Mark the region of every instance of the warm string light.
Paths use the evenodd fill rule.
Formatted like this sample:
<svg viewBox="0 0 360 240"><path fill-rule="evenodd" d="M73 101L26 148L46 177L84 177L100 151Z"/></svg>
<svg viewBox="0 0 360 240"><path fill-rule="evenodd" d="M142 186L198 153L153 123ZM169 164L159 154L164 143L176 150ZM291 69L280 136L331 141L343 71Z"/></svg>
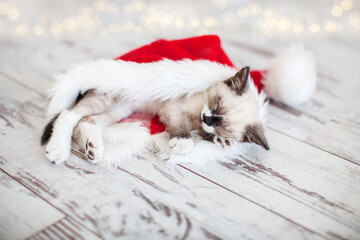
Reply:
<svg viewBox="0 0 360 240"><path fill-rule="evenodd" d="M4 15L8 14L10 7L7 3L3 2L1 2L0 5L0 15Z"/></svg>
<svg viewBox="0 0 360 240"><path fill-rule="evenodd" d="M360 29L360 17L358 13L354 12L353 12L351 13L350 14L348 18L349 22L352 26L353 26L358 29Z"/></svg>
<svg viewBox="0 0 360 240"><path fill-rule="evenodd" d="M352 1L350 0L344 0L342 1L341 2L341 6L344 11L350 11L352 9L353 5Z"/></svg>
<svg viewBox="0 0 360 240"><path fill-rule="evenodd" d="M20 13L18 9L16 8L13 8L9 9L9 10L7 14L9 19L13 21L19 20L17 19L20 17Z"/></svg>
<svg viewBox="0 0 360 240"><path fill-rule="evenodd" d="M343 13L343 11L342 7L338 5L334 5L332 8L332 15L336 17L340 17Z"/></svg>
<svg viewBox="0 0 360 240"><path fill-rule="evenodd" d="M318 33L320 30L320 25L316 23L313 23L312 25L311 23L310 30L312 33Z"/></svg>
<svg viewBox="0 0 360 240"><path fill-rule="evenodd" d="M210 17L206 17L204 20L204 22L205 26L210 27L210 28L215 26L216 24L216 19L212 17L208 16Z"/></svg>
<svg viewBox="0 0 360 240"><path fill-rule="evenodd" d="M26 25L22 24L21 24L17 26L15 30L17 35L20 36L26 36L27 32L28 34L28 29Z"/></svg>
<svg viewBox="0 0 360 240"><path fill-rule="evenodd" d="M227 1L225 0L215 0L215 3L214 4L216 8L220 10L224 10L227 6Z"/></svg>
<svg viewBox="0 0 360 240"><path fill-rule="evenodd" d="M14 22L15 26L12 28L7 27L5 31L8 29L18 36L23 37L32 35L37 37L44 36L56 36L80 32L88 36L93 33L97 32L100 37L107 38L114 34L129 32L139 34L146 30L155 32L164 28L186 29L190 31L197 31L198 35L214 31L226 25L237 24L239 19L247 20L255 23L254 26L259 32L266 35L270 35L276 32L283 34L318 34L322 32L332 33L340 32L351 27L360 30L360 18L359 13L352 11L354 4L352 0L336 0L330 8L330 16L321 23L316 18L314 15L307 13L298 13L290 17L280 15L273 9L265 8L259 4L253 3L234 9L229 9L227 0L212 0L213 6L218 12L217 17L210 15L201 16L191 9L175 10L175 12L169 13L161 10L159 6L147 3L142 0L135 0L122 5L114 1L102 0L97 0L89 4L81 4L76 8L67 7L68 11L75 11L75 13L64 17L58 14L54 14L50 16L43 15L38 17L33 26L23 23L21 17L21 13L16 4L11 2L0 2L0 16L6 16L10 22ZM138 21L114 22L104 22L103 14L125 14L134 15ZM0 31L3 31L4 21L0 20ZM341 19L344 24L339 21Z"/></svg>

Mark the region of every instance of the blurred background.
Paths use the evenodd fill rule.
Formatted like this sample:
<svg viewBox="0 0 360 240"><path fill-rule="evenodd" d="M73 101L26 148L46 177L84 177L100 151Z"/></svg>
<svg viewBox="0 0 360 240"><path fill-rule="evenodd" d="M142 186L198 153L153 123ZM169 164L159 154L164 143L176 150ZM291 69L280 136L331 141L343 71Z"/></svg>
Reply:
<svg viewBox="0 0 360 240"><path fill-rule="evenodd" d="M257 38L272 38L285 42L298 41L321 41L326 37L330 36L354 43L356 39L360 40L360 0L306 0L298 1L278 0L274 1L264 0L193 0L171 1L166 0L152 1L137 0L129 1L95 0L88 1L64 0L4 0L0 0L0 35L3 40L8 39L26 41L52 41L63 40L95 42L99 43L99 39L108 46L112 46L117 42L130 42L140 38L147 42L160 38L172 39L205 34L217 34L226 39L241 38L242 34L250 34Z"/></svg>

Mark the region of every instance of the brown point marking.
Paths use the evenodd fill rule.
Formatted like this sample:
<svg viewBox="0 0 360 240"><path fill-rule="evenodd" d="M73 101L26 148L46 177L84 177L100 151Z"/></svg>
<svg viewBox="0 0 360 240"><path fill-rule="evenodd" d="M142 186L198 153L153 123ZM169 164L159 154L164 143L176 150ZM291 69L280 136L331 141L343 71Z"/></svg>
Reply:
<svg viewBox="0 0 360 240"><path fill-rule="evenodd" d="M241 96L244 91L245 90L247 85L250 68L247 66L243 68L232 77L224 81L225 84L233 90L236 91L237 94Z"/></svg>
<svg viewBox="0 0 360 240"><path fill-rule="evenodd" d="M243 142L255 143L256 144L261 146L267 150L269 150L269 146L267 142L267 140L264 133L264 129L262 125L260 124L256 124L254 125L249 125L245 127L245 130Z"/></svg>

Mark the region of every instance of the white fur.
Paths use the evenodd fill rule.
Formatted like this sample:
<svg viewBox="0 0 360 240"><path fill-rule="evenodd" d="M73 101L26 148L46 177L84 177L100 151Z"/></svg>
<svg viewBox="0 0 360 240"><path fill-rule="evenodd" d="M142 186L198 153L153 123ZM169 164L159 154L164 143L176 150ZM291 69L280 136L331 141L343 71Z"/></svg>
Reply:
<svg viewBox="0 0 360 240"><path fill-rule="evenodd" d="M178 137L170 139L169 144L170 150L171 148L172 153L177 154L187 155L193 148L194 144L193 140L190 138L179 138Z"/></svg>
<svg viewBox="0 0 360 240"><path fill-rule="evenodd" d="M119 135L122 130L128 130L128 132L121 135L119 140L113 130L105 134L104 141L105 146L104 153L104 158L100 163L101 166L109 167L118 165L121 161L125 161L132 156L148 159L154 159L167 161L173 168L175 164L188 163L202 164L226 157L234 157L241 153L243 149L242 144L236 144L236 142L232 142L231 146L225 149L224 146L219 146L209 141L205 141L198 135L196 131L192 132L193 148L186 155L173 153L169 144L169 134L165 132L153 135L149 135L148 130L139 123L121 123L116 125ZM127 140L129 144L124 144ZM133 133L128 135L129 131ZM139 138L134 138L136 136Z"/></svg>
<svg viewBox="0 0 360 240"><path fill-rule="evenodd" d="M132 156L142 156L146 152L153 150L153 143L152 138L147 128L143 126L140 122L135 122L131 123L126 122L112 125L102 128L102 134L104 142L104 155L103 159L99 164L106 167L115 166L122 161Z"/></svg>
<svg viewBox="0 0 360 240"><path fill-rule="evenodd" d="M85 92L86 90L93 89L100 93L105 93L112 97L120 96L125 100L137 104L143 104L149 101L163 101L171 99L177 99L185 95L189 96L195 93L206 89L215 82L225 80L236 73L236 69L232 68L228 66L206 60L194 60L186 59L178 61L173 61L167 59L155 62L147 63L140 63L100 59L100 60L89 62L72 67L67 73L61 74L56 77L57 82L50 92L51 101L48 109L47 116L51 117L56 114L69 107L75 100L79 92Z"/></svg>
<svg viewBox="0 0 360 240"><path fill-rule="evenodd" d="M203 120L203 115L208 116L206 117L211 117L212 115L211 110L210 110L208 105L206 104L205 104L202 110L201 115L201 120ZM201 121L201 126L204 130L204 131L208 133L215 134L215 132L214 127L210 126L209 127L206 123L202 122Z"/></svg>
<svg viewBox="0 0 360 240"><path fill-rule="evenodd" d="M249 82L250 84L250 91L255 95L259 108L259 116L262 124L263 124L264 127L265 125L268 106L269 101L266 101L266 95L262 89L259 94L258 91L258 90L254 83L251 77Z"/></svg>
<svg viewBox="0 0 360 240"><path fill-rule="evenodd" d="M280 101L291 106L295 106L304 103L310 99L315 90L316 84L316 70L314 57L312 52L305 50L302 45L291 45L283 54L272 59L269 64L268 71L265 81L263 83L265 92L272 98L278 101Z"/></svg>
<svg viewBox="0 0 360 240"><path fill-rule="evenodd" d="M208 105L206 104L205 104L202 110L201 115L201 120L203 120L203 115L208 116L206 117L210 117L214 114L211 113L211 110L210 110Z"/></svg>
<svg viewBox="0 0 360 240"><path fill-rule="evenodd" d="M71 143L69 140L71 139L74 128L81 118L77 113L65 110L64 109L56 121L55 127L54 127L52 136L49 142L46 147L46 155L49 160L54 162L57 164L64 162L68 159L70 153Z"/></svg>
<svg viewBox="0 0 360 240"><path fill-rule="evenodd" d="M228 157L233 157L240 152L236 150L232 152L220 148L213 143L208 141L204 141L197 133L196 131L192 131L192 138L194 142L194 146L192 150L186 155L176 154L172 154L170 149L168 145L169 139L169 134L165 132L158 134L152 136L153 141L155 146L155 151L152 152L142 156L146 158L152 158L156 159L165 160L174 167L175 164L186 163L204 164L221 158Z"/></svg>

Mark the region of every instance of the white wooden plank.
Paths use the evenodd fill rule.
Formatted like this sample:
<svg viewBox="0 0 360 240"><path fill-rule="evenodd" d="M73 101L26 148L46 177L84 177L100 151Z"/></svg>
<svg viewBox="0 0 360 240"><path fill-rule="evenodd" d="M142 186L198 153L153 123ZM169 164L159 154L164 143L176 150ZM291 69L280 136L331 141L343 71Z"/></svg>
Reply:
<svg viewBox="0 0 360 240"><path fill-rule="evenodd" d="M330 238L335 234L346 239L355 239L360 236L360 204L360 186L353 184L360 181L360 170L358 166L298 141L268 129L267 134L271 140L270 151L264 151L258 147L245 144L242 155L235 159L217 161L217 163L209 163L205 166L186 164L184 167L235 192L240 195L262 204L267 208L298 222L309 229L315 229Z"/></svg>
<svg viewBox="0 0 360 240"><path fill-rule="evenodd" d="M33 89L35 85L37 91L45 93L53 79L54 74L65 71L71 65L91 60L102 58L114 58L127 52L132 48L149 43L143 39L131 38L126 45L113 41L109 39L106 45L100 43L98 38L97 41L79 42L72 40L45 41L40 39L36 43L23 41L16 39L8 40L0 39L0 61L1 65L0 74L6 75L3 77L13 77L13 80L23 84L23 85ZM107 46L116 46L117 51L115 53L113 47Z"/></svg>
<svg viewBox="0 0 360 240"><path fill-rule="evenodd" d="M163 166L159 162L140 160L135 160L124 162L119 169L106 170L93 166L75 156L65 165L53 165L47 160L38 144L41 128L44 124L42 116L46 102L38 100L38 96L4 79L0 79L1 83L4 88L0 90L2 98L1 100L7 110L2 112L13 126L5 125L1 126L1 141L14 142L12 149L6 148L1 148L1 156L8 161L1 167L39 195L102 237L107 238L115 238L124 234L130 238L142 238L161 239L176 238L183 239L187 238L198 239L211 236L229 239L237 238L268 239L280 239L290 235L293 239L318 239L323 235L315 229L308 229L301 224L266 208L261 204L240 197L184 169L173 171ZM29 111L15 112L25 102L31 102L36 106ZM16 101L8 89L17 89ZM17 114L6 114L13 111ZM16 162L12 159L22 159ZM26 126L22 121L28 122Z"/></svg>
<svg viewBox="0 0 360 240"><path fill-rule="evenodd" d="M23 239L64 217L62 213L56 209L39 197L34 194L26 188L7 175L7 174L0 170L0 239ZM6 159L0 158L0 167L6 163Z"/></svg>

